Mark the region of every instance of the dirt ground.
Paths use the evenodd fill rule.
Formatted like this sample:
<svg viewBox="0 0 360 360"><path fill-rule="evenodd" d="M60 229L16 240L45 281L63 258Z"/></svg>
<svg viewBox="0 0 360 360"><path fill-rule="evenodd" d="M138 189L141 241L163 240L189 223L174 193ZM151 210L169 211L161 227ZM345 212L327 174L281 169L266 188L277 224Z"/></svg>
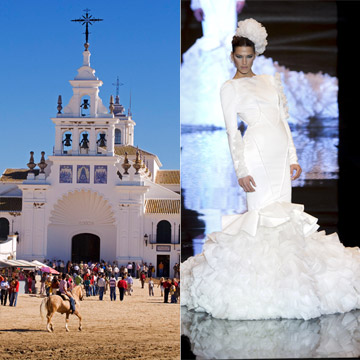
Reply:
<svg viewBox="0 0 360 360"><path fill-rule="evenodd" d="M38 360L47 359L96 360L107 359L180 359L180 304L164 303L160 293L160 288L155 287L155 297L148 297L147 283L142 290L139 280L134 280L134 291L132 296L125 296L124 300L120 302L118 291L116 301L111 302L109 290L104 296L104 300L99 302L98 297L85 297L80 306L80 311L83 318L82 331L78 331L78 318L70 314L69 328L70 332L65 332L65 316L58 313L54 315L53 320L55 331L51 333L46 332L46 319L42 320L40 316L40 304L43 298L33 295L19 295L16 307L0 306L0 359L34 359Z"/></svg>

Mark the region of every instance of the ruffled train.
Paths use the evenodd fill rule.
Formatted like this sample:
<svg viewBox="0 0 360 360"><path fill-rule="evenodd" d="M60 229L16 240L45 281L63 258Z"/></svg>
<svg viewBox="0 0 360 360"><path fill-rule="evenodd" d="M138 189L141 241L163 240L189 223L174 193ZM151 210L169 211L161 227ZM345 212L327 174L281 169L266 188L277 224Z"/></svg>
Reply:
<svg viewBox="0 0 360 360"><path fill-rule="evenodd" d="M234 320L273 319L282 318L307 320L325 314L341 313L360 308L360 248L350 248L342 246L336 233L327 236L324 231L318 231L317 219L306 213L302 205L283 202L277 202L258 210L253 210L241 215L227 216L223 218L223 230L209 235L201 254L190 258L182 264L182 289L181 304L199 312L206 312L215 318Z"/></svg>

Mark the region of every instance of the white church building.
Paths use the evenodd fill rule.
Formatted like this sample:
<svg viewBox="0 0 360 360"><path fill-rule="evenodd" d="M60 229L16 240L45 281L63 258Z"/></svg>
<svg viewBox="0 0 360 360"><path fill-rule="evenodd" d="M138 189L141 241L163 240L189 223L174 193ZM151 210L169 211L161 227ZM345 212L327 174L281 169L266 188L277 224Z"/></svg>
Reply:
<svg viewBox="0 0 360 360"><path fill-rule="evenodd" d="M64 261L118 261L119 265L126 265L129 261L137 263L146 262L157 266L161 261L165 266L164 275L173 276L173 266L180 261L180 170L160 170L162 164L157 156L134 146L134 131L135 125L130 108L127 113L116 95L115 102L110 98L110 107L105 107L99 95L99 89L103 83L95 75L95 71L90 65L90 53L87 47L83 54L83 62L76 77L70 83L74 92L67 105L63 108L61 96L58 101L58 114L51 120L55 127L55 141L53 154L46 159L44 154L31 154L27 169L5 169L0 179L0 257L11 249L9 254L14 258L28 260L60 259ZM41 160L37 165L33 159Z"/></svg>

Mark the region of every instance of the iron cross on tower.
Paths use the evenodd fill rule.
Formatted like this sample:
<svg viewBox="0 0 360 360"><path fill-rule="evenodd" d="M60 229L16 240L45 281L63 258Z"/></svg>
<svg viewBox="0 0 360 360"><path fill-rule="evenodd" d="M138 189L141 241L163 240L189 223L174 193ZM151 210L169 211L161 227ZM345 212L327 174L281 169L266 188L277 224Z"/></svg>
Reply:
<svg viewBox="0 0 360 360"><path fill-rule="evenodd" d="M113 86L116 86L116 96L119 96L119 87L123 85L125 85L119 81L119 77L117 75L117 79L116 83L112 83Z"/></svg>
<svg viewBox="0 0 360 360"><path fill-rule="evenodd" d="M85 46L85 50L87 51L89 46L88 40L89 34L89 25L93 25L93 22L103 21L103 19L97 19L92 17L92 15L89 15L89 13L90 9L87 8L83 10L85 13L85 17L83 14L82 18L78 19L70 20L74 22L78 22L83 23L80 25L85 25L85 37L86 41L84 45Z"/></svg>

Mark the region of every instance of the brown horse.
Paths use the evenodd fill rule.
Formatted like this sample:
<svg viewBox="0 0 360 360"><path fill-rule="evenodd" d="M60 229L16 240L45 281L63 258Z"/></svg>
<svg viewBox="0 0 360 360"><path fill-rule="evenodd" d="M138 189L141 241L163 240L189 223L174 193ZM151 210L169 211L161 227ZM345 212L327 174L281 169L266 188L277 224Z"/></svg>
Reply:
<svg viewBox="0 0 360 360"><path fill-rule="evenodd" d="M66 321L65 325L66 331L69 331L68 326L69 317L70 313L70 301L64 300L61 296L57 295L51 295L51 296L44 298L40 306L40 312L42 319L44 316L45 308L47 311L47 325L46 327L49 332L53 332L54 328L51 320L53 315L57 312L62 314L66 313ZM83 295L81 286L75 286L71 292L75 300L75 311L73 314L79 318L79 330L82 331L82 323L81 325L82 318L79 312L79 301L83 299Z"/></svg>

